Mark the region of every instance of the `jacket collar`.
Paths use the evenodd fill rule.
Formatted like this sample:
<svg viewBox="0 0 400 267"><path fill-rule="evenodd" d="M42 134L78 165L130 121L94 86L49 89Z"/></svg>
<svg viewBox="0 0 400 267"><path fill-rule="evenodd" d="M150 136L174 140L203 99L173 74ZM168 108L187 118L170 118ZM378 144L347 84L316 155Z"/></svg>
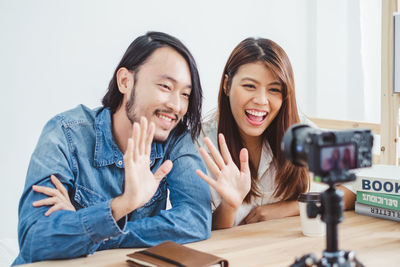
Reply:
<svg viewBox="0 0 400 267"><path fill-rule="evenodd" d="M95 125L96 141L94 155L94 161L93 163L95 167L102 167L114 164L120 168L124 168L123 154L118 147L116 143L112 134L112 124L111 113L108 108L101 108L96 116ZM152 164L158 158L163 158L165 153L164 148L162 143L154 142L152 144L150 159Z"/></svg>

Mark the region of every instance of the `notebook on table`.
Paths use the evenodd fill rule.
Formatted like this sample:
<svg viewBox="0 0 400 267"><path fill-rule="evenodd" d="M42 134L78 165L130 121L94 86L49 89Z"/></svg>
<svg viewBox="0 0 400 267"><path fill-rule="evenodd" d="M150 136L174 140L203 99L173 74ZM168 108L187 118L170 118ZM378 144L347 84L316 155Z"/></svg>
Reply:
<svg viewBox="0 0 400 267"><path fill-rule="evenodd" d="M167 241L155 246L132 253L127 255L127 261L131 266L138 267L228 267L228 261L224 259L214 255L190 248L171 241Z"/></svg>

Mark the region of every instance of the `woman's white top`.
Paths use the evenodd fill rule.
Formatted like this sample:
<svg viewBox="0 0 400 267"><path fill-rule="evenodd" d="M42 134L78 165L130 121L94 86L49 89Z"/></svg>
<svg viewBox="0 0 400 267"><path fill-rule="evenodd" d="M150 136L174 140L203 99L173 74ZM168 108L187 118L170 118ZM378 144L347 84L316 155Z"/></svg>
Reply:
<svg viewBox="0 0 400 267"><path fill-rule="evenodd" d="M259 206L278 202L282 199L273 196L276 186L275 182L276 172L276 168L273 162L273 154L268 142L263 143L258 172L259 188L262 194L260 197L254 198L251 203L243 203L239 208L236 214L234 225L238 225L242 223L243 219L248 215L250 211ZM217 112L213 112L204 118L202 125L202 130L197 142L197 146L201 146L207 149L207 148L203 140L206 136L210 138L214 145L218 148L217 133ZM218 207L221 202L221 197L211 186L210 189L213 212ZM328 189L326 185L317 183L311 180L309 191L312 192L319 192ZM313 124L304 115L300 118L302 123ZM208 175L215 179L211 172L207 169Z"/></svg>

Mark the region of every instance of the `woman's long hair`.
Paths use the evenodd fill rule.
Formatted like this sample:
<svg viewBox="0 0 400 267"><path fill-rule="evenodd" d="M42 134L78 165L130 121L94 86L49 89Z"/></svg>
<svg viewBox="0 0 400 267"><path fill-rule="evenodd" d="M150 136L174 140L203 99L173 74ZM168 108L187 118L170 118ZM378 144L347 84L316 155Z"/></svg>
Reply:
<svg viewBox="0 0 400 267"><path fill-rule="evenodd" d="M224 134L226 141L234 162L240 168L239 152L245 146L239 132L238 126L232 114L229 99L226 93L231 89L232 80L240 67L245 64L250 63L262 62L280 81L282 85L282 104L280 110L275 118L263 133L263 142L268 141L273 154L273 163L277 169L275 180L276 188L274 192L274 196L283 200L296 200L299 194L305 192L309 183L308 173L306 169L301 167L296 167L285 158L280 148L281 141L286 130L293 124L299 122L295 93L294 79L292 67L288 57L284 50L277 44L271 40L260 38L261 39L247 38L237 45L231 54L226 64L221 80L218 99L218 133ZM249 163L251 174L251 189L244 201L248 203L255 197L263 195L259 188L257 171L252 163L251 157ZM227 75L226 92L224 90L224 83Z"/></svg>

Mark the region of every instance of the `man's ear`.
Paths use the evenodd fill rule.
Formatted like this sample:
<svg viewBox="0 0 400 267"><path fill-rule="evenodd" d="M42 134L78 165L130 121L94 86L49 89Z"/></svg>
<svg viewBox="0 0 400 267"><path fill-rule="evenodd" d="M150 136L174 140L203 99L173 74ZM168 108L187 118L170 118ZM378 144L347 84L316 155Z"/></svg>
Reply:
<svg viewBox="0 0 400 267"><path fill-rule="evenodd" d="M227 74L224 75L223 88L225 95L229 96L228 83L229 78Z"/></svg>
<svg viewBox="0 0 400 267"><path fill-rule="evenodd" d="M119 69L118 70L116 76L117 80L117 84L120 92L125 95L126 94L130 92L134 85L134 76L135 74L124 67L123 67Z"/></svg>

